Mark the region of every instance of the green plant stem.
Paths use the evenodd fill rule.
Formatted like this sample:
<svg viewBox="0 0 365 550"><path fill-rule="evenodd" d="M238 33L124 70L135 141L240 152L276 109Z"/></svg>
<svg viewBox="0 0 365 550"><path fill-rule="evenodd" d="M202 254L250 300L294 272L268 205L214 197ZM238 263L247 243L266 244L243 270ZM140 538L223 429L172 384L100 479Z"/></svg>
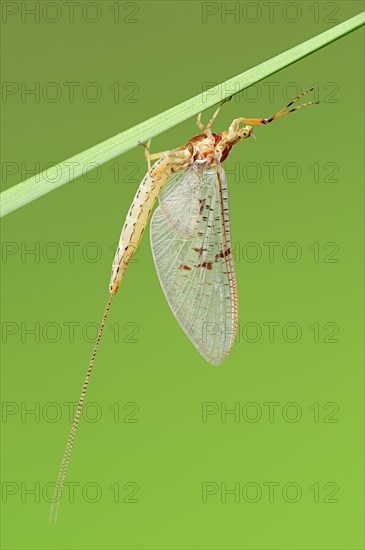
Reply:
<svg viewBox="0 0 365 550"><path fill-rule="evenodd" d="M0 218L83 174L92 169L129 150L137 145L139 141L143 142L167 130L206 109L218 103L231 94L228 90L233 90L237 93L286 67L364 25L364 12L354 17L251 69L186 101L127 130L66 160L51 168L18 184L0 194Z"/></svg>

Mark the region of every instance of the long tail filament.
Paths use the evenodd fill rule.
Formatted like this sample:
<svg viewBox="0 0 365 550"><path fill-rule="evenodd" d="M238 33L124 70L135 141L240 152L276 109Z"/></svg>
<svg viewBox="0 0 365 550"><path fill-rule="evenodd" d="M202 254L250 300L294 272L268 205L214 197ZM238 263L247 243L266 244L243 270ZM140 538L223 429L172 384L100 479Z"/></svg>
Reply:
<svg viewBox="0 0 365 550"><path fill-rule="evenodd" d="M92 354L80 397L67 443L57 480L53 498L52 501L50 515L50 520L52 520L54 511L55 513L54 519L57 520L62 493L67 473L70 458L75 437L81 413L93 366L105 324L110 308L114 295L115 294L110 294L99 330Z"/></svg>

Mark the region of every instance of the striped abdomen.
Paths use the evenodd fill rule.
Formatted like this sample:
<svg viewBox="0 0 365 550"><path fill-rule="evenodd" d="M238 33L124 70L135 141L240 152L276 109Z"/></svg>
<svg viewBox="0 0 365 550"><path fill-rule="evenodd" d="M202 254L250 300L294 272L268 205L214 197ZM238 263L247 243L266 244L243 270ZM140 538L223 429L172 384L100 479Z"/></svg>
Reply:
<svg viewBox="0 0 365 550"><path fill-rule="evenodd" d="M146 174L139 187L133 201L126 218L112 266L112 270L109 288L111 293L116 294L124 274L139 244L148 221L155 202L163 186L172 173L171 161L169 157L165 156L155 163L150 173Z"/></svg>

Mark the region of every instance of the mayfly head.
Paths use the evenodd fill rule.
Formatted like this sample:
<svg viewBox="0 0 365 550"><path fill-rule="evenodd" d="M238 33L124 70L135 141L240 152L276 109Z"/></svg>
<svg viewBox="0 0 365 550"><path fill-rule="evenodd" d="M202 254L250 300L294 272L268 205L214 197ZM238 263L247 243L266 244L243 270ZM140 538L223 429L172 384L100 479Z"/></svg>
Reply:
<svg viewBox="0 0 365 550"><path fill-rule="evenodd" d="M247 125L240 127L240 119L235 119L231 124L225 136L227 144L232 146L240 141L249 137L253 134L253 130L252 126Z"/></svg>
<svg viewBox="0 0 365 550"><path fill-rule="evenodd" d="M233 121L228 130L218 134L216 140L219 144L217 148L220 152L220 162L223 162L227 157L233 145L234 145L240 141L249 137L253 135L253 128L247 125L240 128L239 125L239 118Z"/></svg>
<svg viewBox="0 0 365 550"><path fill-rule="evenodd" d="M239 140L241 140L252 136L253 134L253 127L248 125L245 126L237 129L237 136Z"/></svg>

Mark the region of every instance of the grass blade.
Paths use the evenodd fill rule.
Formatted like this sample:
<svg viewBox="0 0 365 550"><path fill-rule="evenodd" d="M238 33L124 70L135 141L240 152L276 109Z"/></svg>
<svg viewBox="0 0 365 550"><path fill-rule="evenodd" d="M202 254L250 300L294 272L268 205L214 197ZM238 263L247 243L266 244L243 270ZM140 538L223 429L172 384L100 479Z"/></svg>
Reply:
<svg viewBox="0 0 365 550"><path fill-rule="evenodd" d="M60 163L44 172L30 178L1 193L0 198L0 218L79 176L87 171L87 167L91 162L100 165L129 150L137 145L139 140L143 142L167 130L206 109L220 102L226 96L230 95L228 91L224 95L221 90L230 90L235 89L236 93L256 83L364 25L364 12L363 12L303 43L229 80L133 127ZM73 170L69 170L72 162Z"/></svg>

